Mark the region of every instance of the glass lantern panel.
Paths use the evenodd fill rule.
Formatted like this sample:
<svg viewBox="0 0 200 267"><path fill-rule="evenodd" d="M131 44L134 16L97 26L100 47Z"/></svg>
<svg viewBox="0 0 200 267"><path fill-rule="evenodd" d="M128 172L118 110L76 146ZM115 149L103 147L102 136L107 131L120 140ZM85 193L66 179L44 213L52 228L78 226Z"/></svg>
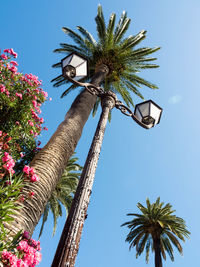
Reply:
<svg viewBox="0 0 200 267"><path fill-rule="evenodd" d="M136 113L134 114L141 123L142 119L141 113L140 113L138 108L136 108L135 112Z"/></svg>
<svg viewBox="0 0 200 267"><path fill-rule="evenodd" d="M151 104L150 108L150 112L151 118L152 116L155 120L155 124L157 124L159 121L160 116L161 112L161 109L160 109L152 103Z"/></svg>
<svg viewBox="0 0 200 267"><path fill-rule="evenodd" d="M77 67L81 64L84 63L85 59L82 58L74 54L70 63L70 65L71 65L76 68Z"/></svg>
<svg viewBox="0 0 200 267"><path fill-rule="evenodd" d="M83 63L76 68L76 76L84 76L82 77L87 76L87 63L85 60Z"/></svg>
<svg viewBox="0 0 200 267"><path fill-rule="evenodd" d="M68 65L69 65L70 62L72 58L72 55L66 58L62 61L62 66L63 68Z"/></svg>
<svg viewBox="0 0 200 267"><path fill-rule="evenodd" d="M142 113L142 117L145 117L149 115L149 107L150 103L148 102L144 102L146 103L140 103L142 104L138 105L138 110L139 108L141 115Z"/></svg>

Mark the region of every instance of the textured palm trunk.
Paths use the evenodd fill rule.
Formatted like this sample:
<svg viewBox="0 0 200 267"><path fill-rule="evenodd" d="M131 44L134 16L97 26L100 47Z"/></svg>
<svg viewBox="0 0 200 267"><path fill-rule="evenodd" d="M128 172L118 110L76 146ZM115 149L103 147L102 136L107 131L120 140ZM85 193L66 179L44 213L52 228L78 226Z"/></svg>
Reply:
<svg viewBox="0 0 200 267"><path fill-rule="evenodd" d="M15 216L15 221L9 226L7 225L12 235L16 233L20 230L25 230L32 234L36 225L38 223L46 205L62 174L66 166L69 159L72 155L81 136L83 128L91 112L96 100L96 96L92 95L85 89L81 94L78 95L67 113L63 122L58 127L56 131L44 148L37 154L31 163L31 166L35 168L36 172L40 179L40 181L35 183L27 183L22 191L26 195L32 190L35 194L33 199L28 199L23 202L23 206ZM91 81L94 85L99 86L105 78L105 77L108 72L108 68L104 65L101 65Z"/></svg>
<svg viewBox="0 0 200 267"><path fill-rule="evenodd" d="M160 267L164 266L162 264L161 252L160 243L160 238L159 240L158 238L154 240L155 257L155 267Z"/></svg>

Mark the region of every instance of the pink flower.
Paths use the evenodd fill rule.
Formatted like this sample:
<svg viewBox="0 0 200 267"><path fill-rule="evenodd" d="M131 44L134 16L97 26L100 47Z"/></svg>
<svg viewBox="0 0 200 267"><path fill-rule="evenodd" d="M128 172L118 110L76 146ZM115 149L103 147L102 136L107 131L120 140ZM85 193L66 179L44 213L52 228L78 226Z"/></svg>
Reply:
<svg viewBox="0 0 200 267"><path fill-rule="evenodd" d="M34 198L32 197L36 194L35 193L31 191L30 193L29 191L29 197L32 198Z"/></svg>
<svg viewBox="0 0 200 267"><path fill-rule="evenodd" d="M48 93L44 91L42 91L42 93L44 97L48 97Z"/></svg>
<svg viewBox="0 0 200 267"><path fill-rule="evenodd" d="M35 169L32 167L30 167L30 171L29 174L31 175L35 174Z"/></svg>
<svg viewBox="0 0 200 267"><path fill-rule="evenodd" d="M8 90L5 91L5 92L8 97L10 94Z"/></svg>
<svg viewBox="0 0 200 267"><path fill-rule="evenodd" d="M39 181L39 177L35 174L33 174L30 178L31 182L35 182Z"/></svg>
<svg viewBox="0 0 200 267"><path fill-rule="evenodd" d="M9 70L15 74L17 72L17 68L14 66L10 67L9 66Z"/></svg>
<svg viewBox="0 0 200 267"><path fill-rule="evenodd" d="M20 153L20 157L23 158L24 156L24 155L21 151Z"/></svg>
<svg viewBox="0 0 200 267"><path fill-rule="evenodd" d="M10 65L11 64L14 66L18 66L18 63L15 61L10 61Z"/></svg>
<svg viewBox="0 0 200 267"><path fill-rule="evenodd" d="M9 171L11 171L13 167L14 167L12 163L8 162L7 163L3 165L3 168Z"/></svg>
<svg viewBox="0 0 200 267"><path fill-rule="evenodd" d="M37 107L37 102L34 100L32 100L32 103L35 108Z"/></svg>
<svg viewBox="0 0 200 267"><path fill-rule="evenodd" d="M10 171L10 172L12 176L15 172L12 168Z"/></svg>
<svg viewBox="0 0 200 267"><path fill-rule="evenodd" d="M5 48L4 53L10 53L10 49L6 49Z"/></svg>
<svg viewBox="0 0 200 267"><path fill-rule="evenodd" d="M31 126L34 126L34 123L32 121L28 120L28 124Z"/></svg>
<svg viewBox="0 0 200 267"><path fill-rule="evenodd" d="M1 57L2 59L7 60L9 58L4 54L2 54Z"/></svg>
<svg viewBox="0 0 200 267"><path fill-rule="evenodd" d="M3 168L10 172L12 174L14 174L15 173L13 169L14 165L15 167L15 162L12 157L13 156L10 156L8 152L5 152L3 157L2 158L3 163L5 163L3 166Z"/></svg>
<svg viewBox="0 0 200 267"><path fill-rule="evenodd" d="M24 196L21 196L19 200L19 201L24 202L25 198Z"/></svg>
<svg viewBox="0 0 200 267"><path fill-rule="evenodd" d="M18 246L17 249L17 250L21 250L22 251L27 249L28 248L28 244L27 241L22 241L24 240L20 241ZM27 233L28 233L28 232L27 231Z"/></svg>
<svg viewBox="0 0 200 267"><path fill-rule="evenodd" d="M2 136L2 131L0 131L0 136Z"/></svg>
<svg viewBox="0 0 200 267"><path fill-rule="evenodd" d="M49 101L52 101L52 98L50 96Z"/></svg>
<svg viewBox="0 0 200 267"><path fill-rule="evenodd" d="M25 165L23 169L23 172L27 174L28 176L31 168L27 165Z"/></svg>
<svg viewBox="0 0 200 267"><path fill-rule="evenodd" d="M13 55L14 58L17 58L17 53L13 51L12 47L10 50L10 54Z"/></svg>
<svg viewBox="0 0 200 267"><path fill-rule="evenodd" d="M44 130L48 131L48 128L47 127L43 127L43 131Z"/></svg>
<svg viewBox="0 0 200 267"><path fill-rule="evenodd" d="M6 89L4 85L2 84L0 84L0 92L4 93Z"/></svg>
<svg viewBox="0 0 200 267"><path fill-rule="evenodd" d="M10 156L8 152L5 152L4 155L4 157L2 157L2 161L5 162L10 161L8 160L12 160L12 156Z"/></svg>
<svg viewBox="0 0 200 267"><path fill-rule="evenodd" d="M23 236L24 238L28 239L30 234L29 233L28 231L24 231Z"/></svg>
<svg viewBox="0 0 200 267"><path fill-rule="evenodd" d="M2 257L4 260L9 259L9 258L11 254L11 252L6 251L8 250L3 250L2 255Z"/></svg>
<svg viewBox="0 0 200 267"><path fill-rule="evenodd" d="M19 93L14 94L22 100L22 95L23 94Z"/></svg>
<svg viewBox="0 0 200 267"><path fill-rule="evenodd" d="M40 261L41 263L42 255L40 252L36 252L35 255L35 262L37 266L39 263Z"/></svg>
<svg viewBox="0 0 200 267"><path fill-rule="evenodd" d="M18 125L20 124L19 121L16 121L15 124Z"/></svg>

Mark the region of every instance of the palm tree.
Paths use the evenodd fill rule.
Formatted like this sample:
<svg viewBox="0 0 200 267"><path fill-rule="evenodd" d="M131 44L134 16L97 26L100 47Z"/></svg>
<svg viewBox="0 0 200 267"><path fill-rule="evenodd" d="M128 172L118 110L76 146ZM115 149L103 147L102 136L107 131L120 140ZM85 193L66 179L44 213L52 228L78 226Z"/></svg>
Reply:
<svg viewBox="0 0 200 267"><path fill-rule="evenodd" d="M137 204L137 206L143 214L139 214L131 213L126 215L130 216L134 216L135 218L121 225L126 226L130 229L130 231L127 236L126 241L130 244L129 249L136 247L136 259L146 248L146 261L148 264L150 247L155 254L155 267L162 267L162 256L166 261L166 251L173 262L174 260L173 249L171 243L175 246L182 255L183 250L178 238L185 242L184 237L189 237L190 232L186 228L185 221L181 218L172 214L176 211L172 209L171 204L167 203L165 206L163 202L160 203L160 198L157 198L156 202L151 204L148 198L146 201L147 207L145 207L140 203Z"/></svg>
<svg viewBox="0 0 200 267"><path fill-rule="evenodd" d="M80 175L80 171L82 170L82 167L78 164L75 162L79 159L75 157L71 157L63 173L61 178L51 196L44 210L42 221L41 229L40 230L39 237L41 236L43 231L44 225L48 219L49 211L51 211L53 215L54 220L53 235L54 235L56 230L57 224L57 220L59 216L62 216L62 205L63 205L66 211L66 215L68 214L78 183Z"/></svg>
<svg viewBox="0 0 200 267"><path fill-rule="evenodd" d="M90 68L91 83L97 86L102 85L106 91L109 89L119 93L127 104L133 105L133 101L130 93L134 93L143 99L143 97L137 88L144 85L153 89L158 88L137 75L142 69L159 67L155 64L149 63L157 58L147 57L160 48L135 48L146 36L146 31L142 31L135 35L132 35L126 38L124 36L130 24L131 19L127 18L127 13L123 12L117 26L115 27L116 14L111 14L108 25L106 26L101 6L99 6L96 18L98 40L97 40L86 30L78 25L79 34L68 28L64 27L63 30L75 43L75 45L69 44L61 44L61 48L54 50L56 52L68 54L73 51L77 52L89 60ZM66 166L69 159L72 155L80 138L84 126L93 108L96 110L99 101L96 96L92 95L87 90L83 90L75 99L66 115L64 120L58 127L56 131L44 148L36 155L31 164L40 178L40 182L26 185L23 192L35 191L34 199L28 200L24 203L24 208L16 215L16 219L12 226L12 231L16 232L20 229L24 229L32 233L40 218L48 201L60 178ZM68 82L61 75L54 79L54 86L59 86ZM72 84L62 95L66 95L76 87ZM53 65L60 68L60 62Z"/></svg>

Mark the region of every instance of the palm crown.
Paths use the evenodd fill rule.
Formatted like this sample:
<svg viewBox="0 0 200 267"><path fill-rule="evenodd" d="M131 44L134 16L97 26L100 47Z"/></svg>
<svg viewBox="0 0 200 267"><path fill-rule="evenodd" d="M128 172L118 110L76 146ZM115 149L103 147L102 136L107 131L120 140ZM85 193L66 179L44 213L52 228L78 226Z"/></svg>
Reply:
<svg viewBox="0 0 200 267"><path fill-rule="evenodd" d="M150 247L155 251L156 243L158 241L160 249L162 256L166 261L166 252L168 253L172 261L174 260L173 249L171 243L176 247L182 255L182 247L178 239L178 238L185 242L184 237L189 237L190 232L186 228L185 222L183 219L172 214L174 211L169 203L165 205L162 201L160 204L160 198L158 198L155 203L151 204L148 198L146 201L147 207L145 207L140 203L137 204L137 206L143 214L139 214L131 213L126 215L130 216L134 216L134 219L121 225L123 226L127 226L130 230L125 241L130 243L129 249L136 247L136 257L141 254L146 247L146 260L148 263Z"/></svg>
<svg viewBox="0 0 200 267"><path fill-rule="evenodd" d="M99 4L97 15L95 19L97 27L98 40L96 41L90 33L82 27L78 25L77 29L80 33L80 35L69 28L63 27L63 31L72 38L76 45L74 45L63 43L60 44L61 48L54 50L54 52L63 53L67 54L73 52L77 52L84 57L88 59L90 68L89 69L89 77L92 77L100 65L104 64L110 69L103 85L104 90L111 90L120 94L123 99L128 106L134 105L130 92L133 92L141 98L144 99L138 88L143 85L153 89L158 87L135 74L138 73L142 70L140 69L155 68L159 66L150 62L157 59L155 58L147 56L158 50L160 47L152 48L145 47L136 49L135 47L146 37L146 31L142 30L136 35L132 35L126 38L124 36L129 27L131 20L127 17L127 13L123 12L116 27L115 26L116 15L112 13L107 26L105 22L102 8ZM69 82L61 75L52 80L55 87L56 87ZM76 88L76 85L71 85L62 95L62 97L68 94L72 90ZM60 62L53 65L53 67L62 67ZM97 102L96 109L99 102L97 98ZM86 78L82 81L85 81L89 78Z"/></svg>

